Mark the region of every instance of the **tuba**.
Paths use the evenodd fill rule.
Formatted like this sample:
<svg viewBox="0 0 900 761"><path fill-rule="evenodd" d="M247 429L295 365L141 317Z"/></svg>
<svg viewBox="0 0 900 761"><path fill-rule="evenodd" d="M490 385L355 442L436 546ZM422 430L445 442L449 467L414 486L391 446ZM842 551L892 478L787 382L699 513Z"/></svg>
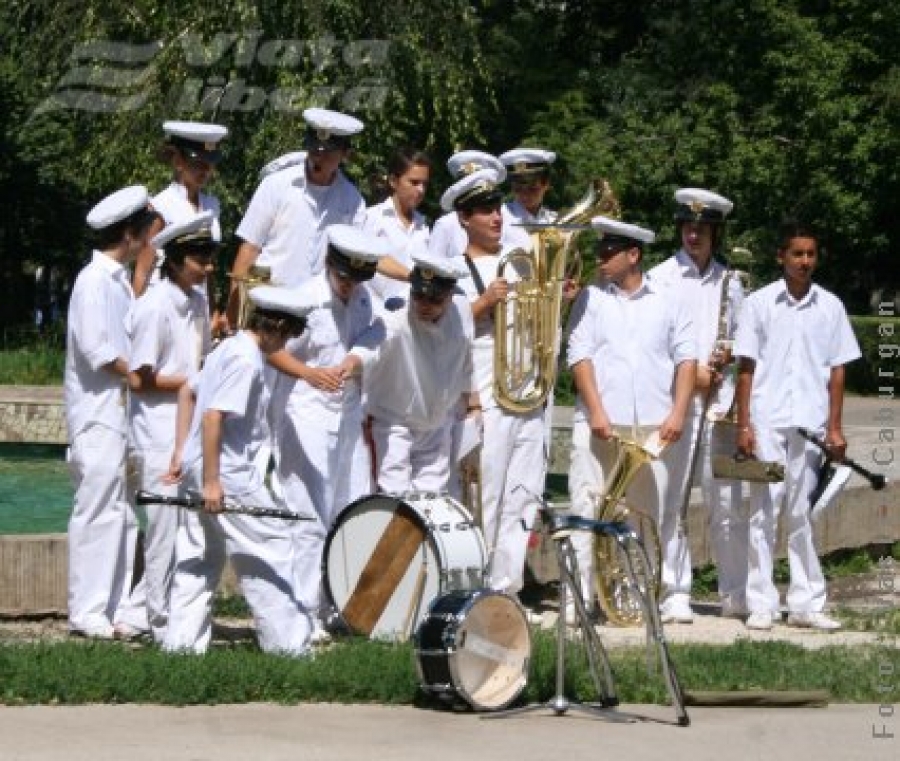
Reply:
<svg viewBox="0 0 900 761"><path fill-rule="evenodd" d="M512 265L521 279L511 285L508 297L494 308L494 394L499 405L510 412L521 413L533 410L544 404L556 381L563 289L567 280L580 276L580 259L574 258L572 265L567 260L578 234L589 227L590 219L599 214L618 217L621 213L619 203L607 180L594 180L581 200L551 224L525 224L531 238L532 250L515 249L501 257L496 276L502 277L506 267Z"/></svg>
<svg viewBox="0 0 900 761"><path fill-rule="evenodd" d="M613 537L603 535L594 537L594 573L599 604L609 623L618 626L631 626L639 624L643 618L641 597L645 590L635 589L635 584L653 585L654 599L658 599L660 586L661 551L655 519L636 508L630 508L623 500L626 491L641 468L658 456L637 442L620 437L614 440L617 448L616 460L606 481L603 492L597 499L595 518L601 521L616 521L630 523L647 548L646 556L630 543L628 549L623 549ZM633 577L629 574L627 561L618 554L628 551L634 573ZM647 567L644 557L650 559L651 567Z"/></svg>

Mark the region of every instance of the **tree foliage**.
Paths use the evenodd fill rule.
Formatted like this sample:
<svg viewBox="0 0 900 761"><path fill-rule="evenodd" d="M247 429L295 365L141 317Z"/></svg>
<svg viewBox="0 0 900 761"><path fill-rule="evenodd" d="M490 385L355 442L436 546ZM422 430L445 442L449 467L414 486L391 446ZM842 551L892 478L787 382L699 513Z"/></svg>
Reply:
<svg viewBox="0 0 900 761"><path fill-rule="evenodd" d="M4 324L24 320L31 298L23 278L38 263L78 264L87 253L82 214L99 198L117 187L138 181L157 191L167 180L167 168L155 159L164 119L219 119L231 130L214 189L225 205L225 230L234 229L265 161L299 146L302 107L324 105L358 113L367 124L349 171L365 190L393 146L411 142L433 153L437 170L428 210L445 184L442 160L461 147L484 147L497 153L523 143L540 144L559 153L550 202L558 207L573 202L595 175L608 178L621 196L627 217L659 231L658 258L676 246L671 218L673 190L694 184L718 190L736 201L729 242L757 251L756 274L765 279L774 275L774 231L783 215L800 215L822 228L827 250L821 277L857 311L867 311L871 292L899 280L892 255L900 236L900 216L893 210L900 186L900 69L893 54L900 39L900 6L878 0L749 0L740 4L701 0L598 1L506 0L365 3L360 0L234 0L226 5L180 0L8 0L0 10L0 200L5 205L0 241L0 278L15 297L0 305ZM67 101L88 93L95 101Z"/></svg>

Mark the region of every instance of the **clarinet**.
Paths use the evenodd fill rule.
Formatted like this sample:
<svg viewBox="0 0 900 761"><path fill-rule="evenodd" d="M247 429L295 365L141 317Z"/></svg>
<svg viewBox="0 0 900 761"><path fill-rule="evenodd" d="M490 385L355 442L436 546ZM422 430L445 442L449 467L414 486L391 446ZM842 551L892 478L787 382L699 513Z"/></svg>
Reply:
<svg viewBox="0 0 900 761"><path fill-rule="evenodd" d="M258 517L272 517L292 521L305 521L314 520L313 517L283 509L267 507L244 505L229 500L224 503L223 513L241 514ZM150 504L182 507L196 511L203 511L204 502L201 496L173 497L140 490L135 493L135 504L140 505L152 505Z"/></svg>

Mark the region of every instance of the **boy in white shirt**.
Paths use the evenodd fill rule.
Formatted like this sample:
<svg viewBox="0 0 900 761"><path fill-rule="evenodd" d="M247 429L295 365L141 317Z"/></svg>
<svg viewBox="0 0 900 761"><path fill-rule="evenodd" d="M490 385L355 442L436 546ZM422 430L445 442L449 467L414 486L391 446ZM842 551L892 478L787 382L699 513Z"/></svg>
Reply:
<svg viewBox="0 0 900 761"><path fill-rule="evenodd" d="M790 585L787 593L788 625L826 630L840 629L840 623L824 614L826 595L825 581L813 542L810 518L810 495L816 483L820 451L797 432L798 426L822 434L834 460L838 463L845 455L846 443L842 428L845 365L862 355L840 299L812 282L818 255L818 236L810 229L792 221L782 227L778 257L784 277L750 295L744 302L733 352L740 360L736 399L738 415L738 451L785 464L785 481L771 484L751 484L747 602L750 613L745 625L751 629L768 630L779 616L779 594L773 580L773 558L779 512L783 510L787 526Z"/></svg>
<svg viewBox="0 0 900 761"><path fill-rule="evenodd" d="M126 494L125 469L127 449L126 389L128 346L126 318L134 298L126 266L148 245L150 227L157 217L149 208L147 190L142 186L132 186L113 193L95 206L87 216L87 223L97 234L97 249L76 280L69 304L64 389L70 464L76 498L68 527L69 551L69 625L71 633L94 638L130 637L147 629L145 610L130 600L138 523Z"/></svg>
<svg viewBox="0 0 900 761"><path fill-rule="evenodd" d="M143 490L174 496L178 488L162 482L168 471L176 420L178 390L200 367L210 347L210 322L207 302L199 288L211 273L218 246L214 238L214 213L207 211L167 225L150 243L164 252L159 282L134 304L130 324L131 351L128 379L131 392L129 413L133 462L138 469L137 477ZM155 641L163 641L168 613L168 599L174 567L175 541L179 512L171 507L151 506L147 510L144 581L149 624Z"/></svg>
<svg viewBox="0 0 900 761"><path fill-rule="evenodd" d="M212 631L212 599L222 573L226 554L230 557L244 595L253 612L259 644L263 651L297 656L307 653L312 620L292 591L294 545L290 526L282 519L235 513L222 513L225 497L253 507L270 508L276 504L256 463L258 450L265 445L264 427L259 424L267 414L269 396L264 377L266 356L281 349L289 338L302 333L312 305L299 290L259 285L248 294L255 307L247 328L222 342L208 357L201 372L180 388L176 443L169 474L172 481L184 480L183 490L201 492L205 509L200 514L182 510L176 544L176 568L171 590L169 620L163 643L164 650L203 653L209 648Z"/></svg>

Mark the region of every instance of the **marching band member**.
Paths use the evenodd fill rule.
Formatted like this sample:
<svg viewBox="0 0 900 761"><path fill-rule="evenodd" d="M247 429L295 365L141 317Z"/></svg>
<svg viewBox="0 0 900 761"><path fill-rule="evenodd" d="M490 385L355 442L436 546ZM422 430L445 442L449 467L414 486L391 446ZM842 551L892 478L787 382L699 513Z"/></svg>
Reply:
<svg viewBox="0 0 900 761"><path fill-rule="evenodd" d="M209 309L198 288L212 271L218 245L214 236L214 214L207 211L168 225L150 243L164 252L160 282L135 302L130 323L131 354L129 359L130 415L131 442L141 489L175 497L177 488L162 481L169 469L173 433L176 429L177 394L179 389L199 368L210 347ZM145 566L144 581L149 625L155 641L163 642L168 616L168 605L175 560L175 541L179 512L173 508L157 506L148 508L145 535Z"/></svg>
<svg viewBox="0 0 900 761"><path fill-rule="evenodd" d="M158 227L154 228L153 233L158 233L163 226L188 219L201 212L208 211L213 214L212 235L215 242L221 242L221 229L219 219L221 211L218 198L204 191L212 176L221 157L219 143L228 133L227 128L217 124L177 121L165 121L162 127L166 137L160 152L161 158L172 167L173 179L170 185L152 198L151 203L162 219ZM140 254L135 266L133 285L136 297L141 296L154 275L157 262L157 251L151 247Z"/></svg>
<svg viewBox="0 0 900 761"><path fill-rule="evenodd" d="M171 482L183 481L182 490L202 492L204 512L181 511L176 544L177 563L172 584L169 618L162 649L203 653L208 649L212 632L212 600L228 554L245 597L252 610L262 651L298 656L307 653L312 621L293 593L293 538L282 519L235 513L222 513L225 497L254 507L269 508L277 506L256 463L255 453L264 443L264 428L258 422L266 416L270 397L265 380L266 356L282 349L289 337L301 335L313 304L301 290L260 285L248 293L255 306L248 328L225 340L208 358L202 370L179 390L176 441L169 472Z"/></svg>
<svg viewBox="0 0 900 761"><path fill-rule="evenodd" d="M237 234L243 241L238 250L232 273L235 278L247 277L252 266L258 264L270 267L272 283L298 286L323 270L328 246L327 228L335 224L347 224L362 228L365 218L365 204L358 190L342 172L341 165L351 154L351 138L362 131L363 123L351 116L322 108L308 108L302 113L307 126L304 140L305 158L301 163L285 161L285 168L266 174L261 181L237 230ZM229 324L236 325L239 306L237 281L232 286L228 310ZM389 257L382 265L384 273L403 279L407 270Z"/></svg>
<svg viewBox="0 0 900 761"><path fill-rule="evenodd" d="M373 348L359 346L352 349L344 363L347 375L362 371L372 424L377 485L382 492L399 493L410 491L443 493L450 490L452 468L451 455L454 427L461 417L479 416L481 407L472 386L472 354L473 324L468 298L455 292L457 281L470 275L462 262L422 252L413 254L409 303L399 310L387 313L378 327L386 336Z"/></svg>
<svg viewBox="0 0 900 761"><path fill-rule="evenodd" d="M747 522L739 482L713 478L711 463L715 454L734 454L737 434L732 425L703 424L702 441L697 441L704 409L704 396L711 394L708 412L720 418L728 414L734 395L734 377L722 369L733 361L729 351L721 353L722 346L731 346L744 293L738 280L728 279L725 305L721 303L727 266L714 256L721 251L725 220L734 205L730 200L704 189L684 188L675 192L677 206L675 218L682 246L674 255L649 271L648 276L654 283L673 290L673 298L689 287L693 295L690 300L700 361L695 392L683 435L676 446L688 464L697 446L697 465L695 469L709 514L713 550L718 568L718 584L723 617L742 617L746 615ZM675 569L674 589L662 611L663 622L689 623L694 617L689 604L692 578L688 539L684 531L677 531L672 559ZM680 488L682 496L691 488L689 466L684 471L685 479Z"/></svg>
<svg viewBox="0 0 900 761"><path fill-rule="evenodd" d="M818 258L818 238L812 230L794 222L783 225L777 257L784 277L748 296L744 303L733 351L740 361L737 391L739 452L785 464L784 482L750 485L749 558L747 594L748 615L747 628L769 630L779 614L779 593L773 582L773 560L779 511L785 511L790 582L787 594L788 625L826 630L840 629L840 623L825 615L826 585L814 545L809 513L809 496L815 486L820 452L796 431L798 426L825 435L825 442L836 462L844 457L846 446L842 425L845 365L862 355L840 299L812 281Z"/></svg>
<svg viewBox="0 0 900 761"><path fill-rule="evenodd" d="M681 438L696 376L696 340L691 316L683 300L662 288L642 272L643 249L656 238L652 231L605 217L595 217L591 223L601 236L597 243L598 269L604 284L586 286L576 301L569 323L567 361L573 372L577 395L569 478L573 513L594 519L595 497L615 459L617 449L611 439L618 435L642 442L655 432L662 443L674 444ZM677 589L675 571L671 562L684 461L671 455L671 445L658 459L638 473L628 493L629 504L643 506L657 523L663 553L662 576L664 602ZM586 607L593 608L595 594L592 536L578 531L572 539L577 555ZM565 612L568 621L575 622L574 606Z"/></svg>
<svg viewBox="0 0 900 761"><path fill-rule="evenodd" d="M97 246L90 263L83 268L76 279L69 303L64 388L70 466L75 494L73 511L68 525L69 567L68 615L70 632L93 638L129 637L147 630L146 611L130 600L138 524L126 494L125 474L127 447L126 390L129 351L125 320L134 299L126 267L148 243L149 231L157 216L150 210L148 191L142 186L132 186L115 192L96 205L87 216L87 224L96 232Z"/></svg>
<svg viewBox="0 0 900 761"><path fill-rule="evenodd" d="M437 219L433 226L429 243L429 250L438 255L452 258L463 254L467 244L467 236L455 211L449 211ZM454 154L447 160L447 168L454 181L458 181L477 171L485 169L493 170L497 176L496 182L500 184L507 178L506 168L498 158L485 152L474 150L466 150ZM515 226L516 220L510 215L505 206L501 206L501 210L503 222L501 236L501 241L504 249L512 249L518 247L528 249L530 243L527 233Z"/></svg>
<svg viewBox="0 0 900 761"><path fill-rule="evenodd" d="M472 276L459 284L470 302L475 325L473 352L474 374L484 418L483 438L490 446L482 448L480 465L483 527L490 560L489 585L494 589L516 593L522 588L526 549L537 506L534 496L543 494L545 468L544 417L542 408L522 413L509 412L498 404L494 395L494 307L506 298L509 291L508 278L498 276L498 266L503 250L500 175L492 169L481 169L459 180L444 193L440 203L445 210L454 210L467 236L464 258Z"/></svg>
<svg viewBox="0 0 900 761"><path fill-rule="evenodd" d="M327 618L321 587L321 562L325 539L339 510L354 500L371 492L371 458L363 436L363 413L361 383L354 379L346 382L339 367L352 347L372 338L371 327L375 319L374 305L365 283L374 277L379 260L388 252L386 242L349 225L333 225L327 229L328 242L325 269L305 285L318 307L308 316L308 328L304 335L288 343L286 350L271 358L269 363L280 371L273 392L271 425L275 446L275 472L285 499L291 507L315 515L317 519L297 525L295 533L297 551L296 572L297 598L316 618L316 639L324 638L323 619Z"/></svg>
<svg viewBox="0 0 900 761"><path fill-rule="evenodd" d="M556 159L556 153L540 149L520 148L502 153L499 158L506 168L511 187L513 198L505 203L504 208L509 218L519 223L530 224L545 224L554 222L559 215L543 205L544 198L550 187L550 168Z"/></svg>
<svg viewBox="0 0 900 761"><path fill-rule="evenodd" d="M387 166L387 182L390 193L383 201L366 209L366 229L387 241L393 256L399 264L408 270L413 267L413 253L427 249L430 232L426 218L417 210L424 198L430 178L431 161L425 153L409 148L401 148L392 153ZM380 302L391 304L393 299L398 304L407 297L409 290L408 283L377 273L370 284L370 289Z"/></svg>

